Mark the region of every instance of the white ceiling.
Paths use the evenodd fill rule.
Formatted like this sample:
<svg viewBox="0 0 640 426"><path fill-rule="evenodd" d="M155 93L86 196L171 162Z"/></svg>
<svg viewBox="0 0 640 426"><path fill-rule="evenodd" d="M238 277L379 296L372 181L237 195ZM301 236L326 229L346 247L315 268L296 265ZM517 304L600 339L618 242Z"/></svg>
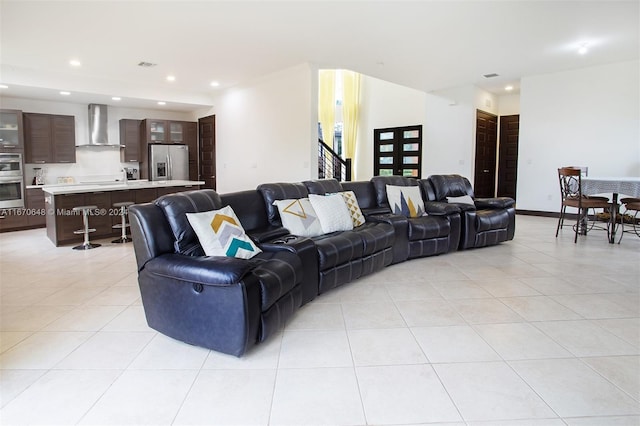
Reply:
<svg viewBox="0 0 640 426"><path fill-rule="evenodd" d="M222 90L307 61L323 68L345 68L427 92L456 86L475 85L501 95L506 84L513 84L518 91L520 77L637 59L640 51L640 1L384 1L206 1L60 1L0 0L0 82L9 86L0 95L75 102L113 104L110 96L122 96L121 106L159 108L155 101L167 101L166 109L186 111L213 105L214 96ZM590 45L588 55L577 55L577 49L583 43ZM158 64L151 69L137 66L140 60ZM68 65L73 57L83 62L78 69ZM68 90L73 94L61 100L60 90ZM496 73L501 76L486 80L482 74ZM164 78L173 73L177 81L170 83ZM208 85L213 80L221 82L217 89Z"/></svg>

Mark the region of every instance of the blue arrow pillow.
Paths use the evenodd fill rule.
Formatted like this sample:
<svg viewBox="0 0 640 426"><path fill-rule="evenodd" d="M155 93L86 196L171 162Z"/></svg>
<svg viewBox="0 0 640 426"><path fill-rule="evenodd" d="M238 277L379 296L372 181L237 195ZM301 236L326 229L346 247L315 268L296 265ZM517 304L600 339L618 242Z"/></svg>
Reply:
<svg viewBox="0 0 640 426"><path fill-rule="evenodd" d="M223 256L249 259L261 252L261 251L246 234L239 220L230 206L227 206L221 209L197 213L185 213L190 224L197 236L204 251L207 256Z"/></svg>

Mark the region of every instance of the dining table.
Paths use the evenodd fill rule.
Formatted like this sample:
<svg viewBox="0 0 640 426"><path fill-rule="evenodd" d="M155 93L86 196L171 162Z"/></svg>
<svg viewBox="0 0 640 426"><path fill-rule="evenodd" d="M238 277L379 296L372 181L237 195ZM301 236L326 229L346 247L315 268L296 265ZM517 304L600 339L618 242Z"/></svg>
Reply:
<svg viewBox="0 0 640 426"><path fill-rule="evenodd" d="M593 195L605 193L612 193L612 208L609 220L609 243L613 244L615 242L616 224L616 218L618 211L618 199L621 194L633 197L640 197L640 176L614 177L589 177L581 177L582 189L583 195Z"/></svg>

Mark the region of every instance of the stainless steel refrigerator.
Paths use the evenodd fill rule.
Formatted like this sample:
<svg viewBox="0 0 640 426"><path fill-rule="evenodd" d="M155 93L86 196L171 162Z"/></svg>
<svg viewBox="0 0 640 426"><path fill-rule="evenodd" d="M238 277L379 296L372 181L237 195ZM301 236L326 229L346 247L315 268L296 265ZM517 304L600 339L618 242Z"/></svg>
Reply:
<svg viewBox="0 0 640 426"><path fill-rule="evenodd" d="M149 144L149 179L153 181L162 180L189 180L188 146L179 144Z"/></svg>

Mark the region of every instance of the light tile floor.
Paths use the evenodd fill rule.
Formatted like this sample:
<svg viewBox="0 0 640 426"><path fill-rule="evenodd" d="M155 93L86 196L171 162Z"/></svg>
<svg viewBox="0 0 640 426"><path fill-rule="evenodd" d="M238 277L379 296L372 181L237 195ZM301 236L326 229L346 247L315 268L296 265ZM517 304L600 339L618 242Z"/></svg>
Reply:
<svg viewBox="0 0 640 426"><path fill-rule="evenodd" d="M435 424L462 425L640 425L640 239L626 235L621 244L608 245L602 232L594 232L574 243L569 227L556 240L554 219L518 215L515 240L496 246L405 262L332 291L302 308L280 334L239 359L183 344L147 328L137 286L136 268L132 245L109 244L85 253L52 246L42 229L0 234L1 309L0 324L0 424L165 425L378 425Z"/></svg>

